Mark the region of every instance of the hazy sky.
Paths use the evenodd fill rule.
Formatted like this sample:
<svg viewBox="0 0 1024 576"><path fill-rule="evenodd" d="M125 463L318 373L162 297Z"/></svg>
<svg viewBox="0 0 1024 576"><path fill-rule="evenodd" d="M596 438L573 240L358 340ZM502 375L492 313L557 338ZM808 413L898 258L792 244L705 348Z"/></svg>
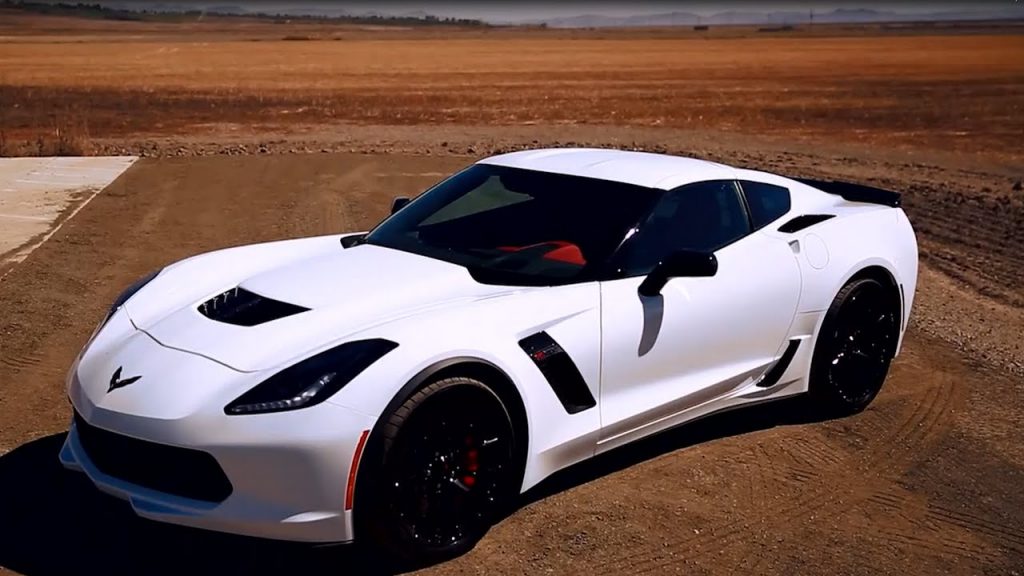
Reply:
<svg viewBox="0 0 1024 576"><path fill-rule="evenodd" d="M158 4L193 4L199 6L239 6L249 9L258 9L273 13L302 8L336 8L355 13L371 11L395 13L422 11L444 17L461 17L479 19L495 22L540 19L588 14L623 16L682 11L706 15L732 10L750 10L765 12L778 10L827 11L839 8L871 8L898 12L915 13L956 10L979 10L1019 6L1024 14L1024 0L943 1L939 0L910 2L897 0L890 2L864 0L849 2L820 1L816 2L773 1L673 1L665 0L540 2L532 0L518 2L510 1L397 0L359 1L296 0L290 3L277 0L215 0L211 1L161 0L132 2L122 1L99 2L105 4L131 4L140 6Z"/></svg>
<svg viewBox="0 0 1024 576"><path fill-rule="evenodd" d="M540 18L592 14L615 16L676 11L685 11L706 15L731 10L746 9L764 12L780 10L808 10L825 11L841 8L871 8L905 12L928 12L940 10L978 9L1001 8L1013 4L1013 0L992 1L906 2L873 2L869 1L851 2L781 2L721 1L717 2L699 1L660 1L640 0L620 2L487 2L405 1L383 2L324 2L323 5L358 6L371 9L385 5L393 9L422 10L440 15L458 15L477 18Z"/></svg>

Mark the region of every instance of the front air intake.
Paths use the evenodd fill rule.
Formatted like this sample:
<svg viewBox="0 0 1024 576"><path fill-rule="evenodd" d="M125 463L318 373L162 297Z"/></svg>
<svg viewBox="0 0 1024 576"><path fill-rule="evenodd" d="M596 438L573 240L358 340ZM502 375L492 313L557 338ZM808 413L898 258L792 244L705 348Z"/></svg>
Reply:
<svg viewBox="0 0 1024 576"><path fill-rule="evenodd" d="M310 310L303 307L258 295L243 288L237 287L217 295L201 304L197 309L201 314L213 320L230 324L249 327L254 326Z"/></svg>
<svg viewBox="0 0 1024 576"><path fill-rule="evenodd" d="M151 442L101 429L88 423L76 410L74 416L74 430L86 455L100 472L113 478L152 490L185 498L215 503L224 501L234 491L231 483L214 457L209 453L193 449Z"/></svg>

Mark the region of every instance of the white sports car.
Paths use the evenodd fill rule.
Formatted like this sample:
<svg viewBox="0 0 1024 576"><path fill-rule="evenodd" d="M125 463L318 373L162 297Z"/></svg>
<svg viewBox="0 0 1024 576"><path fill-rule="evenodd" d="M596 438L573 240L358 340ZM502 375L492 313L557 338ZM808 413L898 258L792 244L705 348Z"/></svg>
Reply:
<svg viewBox="0 0 1024 576"><path fill-rule="evenodd" d="M102 490L128 500L137 514L153 520L260 537L307 542L365 542L398 558L427 562L458 554L472 547L516 496L560 469L665 429L726 409L808 393L813 408L837 415L858 412L875 397L901 344L915 292L918 259L916 239L896 193L848 183L799 180L682 157L610 150L556 149L519 152L484 159L446 179L412 201L397 199L391 215L368 233L306 238L231 248L176 262L130 286L116 301L68 373L74 421L60 457L66 467L84 472Z"/></svg>

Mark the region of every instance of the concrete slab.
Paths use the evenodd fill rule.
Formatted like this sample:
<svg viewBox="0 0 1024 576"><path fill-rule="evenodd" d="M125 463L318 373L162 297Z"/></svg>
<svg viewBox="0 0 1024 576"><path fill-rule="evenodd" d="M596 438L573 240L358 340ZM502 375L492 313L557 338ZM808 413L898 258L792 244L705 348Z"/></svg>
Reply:
<svg viewBox="0 0 1024 576"><path fill-rule="evenodd" d="M19 262L50 237L104 188L112 182L136 161L137 157L53 157L49 158L0 158L0 271L4 276ZM59 216L67 210L72 211L58 223Z"/></svg>

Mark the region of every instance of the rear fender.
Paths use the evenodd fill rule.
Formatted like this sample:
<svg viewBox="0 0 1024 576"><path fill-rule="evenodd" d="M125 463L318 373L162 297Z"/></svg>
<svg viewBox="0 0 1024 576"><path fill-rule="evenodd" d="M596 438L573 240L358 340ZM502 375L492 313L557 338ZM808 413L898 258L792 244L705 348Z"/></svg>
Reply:
<svg viewBox="0 0 1024 576"><path fill-rule="evenodd" d="M799 305L799 313L823 313L829 306L840 289L854 276L868 268L877 267L885 270L896 284L901 302L900 345L908 322L916 288L918 268L918 249L915 235L903 209L881 208L844 208L837 211L838 216L792 235L791 242L797 242L794 247L803 277L803 289Z"/></svg>

